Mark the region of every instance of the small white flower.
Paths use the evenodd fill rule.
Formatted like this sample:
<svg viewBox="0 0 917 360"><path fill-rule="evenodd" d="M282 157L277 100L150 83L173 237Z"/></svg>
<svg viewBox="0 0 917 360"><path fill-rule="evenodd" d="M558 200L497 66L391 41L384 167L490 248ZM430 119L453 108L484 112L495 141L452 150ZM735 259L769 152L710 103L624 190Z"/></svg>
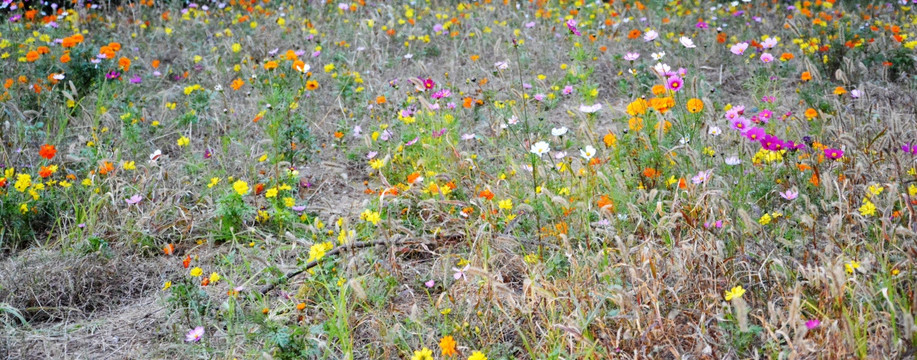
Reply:
<svg viewBox="0 0 917 360"><path fill-rule="evenodd" d="M708 131L708 134L713 136L717 136L721 134L722 132L722 131L719 127L715 126L711 126Z"/></svg>
<svg viewBox="0 0 917 360"><path fill-rule="evenodd" d="M728 157L724 160L727 165L733 166L737 165L741 163L741 161L738 156L733 155Z"/></svg>
<svg viewBox="0 0 917 360"><path fill-rule="evenodd" d="M656 74L660 76L664 76L671 71L671 67L669 65L662 63L658 63L652 67L652 69Z"/></svg>
<svg viewBox="0 0 917 360"><path fill-rule="evenodd" d="M52 77L56 80L63 80L65 77L65 75L63 74L56 74Z"/></svg>
<svg viewBox="0 0 917 360"><path fill-rule="evenodd" d="M549 146L548 143L547 143L543 141L539 141L531 146L530 152L535 154L539 156L540 157L551 150Z"/></svg>
<svg viewBox="0 0 917 360"><path fill-rule="evenodd" d="M696 48L696 46L691 39L685 36L682 36L679 40L682 45L686 48Z"/></svg>
<svg viewBox="0 0 917 360"><path fill-rule="evenodd" d="M563 126L559 128L552 128L551 132L553 136L559 137L564 135L568 132L568 128Z"/></svg>
<svg viewBox="0 0 917 360"><path fill-rule="evenodd" d="M503 70L508 69L509 66L507 61L500 61L498 62L497 62L493 65L499 70Z"/></svg>
<svg viewBox="0 0 917 360"><path fill-rule="evenodd" d="M413 54L409 53L405 55L404 54L404 59L409 59L413 58Z"/></svg>
<svg viewBox="0 0 917 360"><path fill-rule="evenodd" d="M665 52L663 51L662 51L655 53L651 53L651 57L655 60L660 60L665 56Z"/></svg>
<svg viewBox="0 0 917 360"><path fill-rule="evenodd" d="M588 144L585 148L580 150L580 156L587 160L590 160L596 154L596 150L593 146L589 145Z"/></svg>

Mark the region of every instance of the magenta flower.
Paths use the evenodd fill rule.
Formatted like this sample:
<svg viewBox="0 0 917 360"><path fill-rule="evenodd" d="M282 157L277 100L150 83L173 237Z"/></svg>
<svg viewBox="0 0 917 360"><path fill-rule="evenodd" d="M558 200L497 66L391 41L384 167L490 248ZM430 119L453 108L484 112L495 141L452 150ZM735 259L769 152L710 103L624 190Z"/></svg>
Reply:
<svg viewBox="0 0 917 360"><path fill-rule="evenodd" d="M121 75L119 72L115 71L110 71L110 72L106 74L106 78L110 80L115 79L117 79Z"/></svg>
<svg viewBox="0 0 917 360"><path fill-rule="evenodd" d="M575 35L580 36L582 35L580 31L576 28L577 22L573 19L569 19L566 23L567 28L568 26L569 31Z"/></svg>
<svg viewBox="0 0 917 360"><path fill-rule="evenodd" d="M839 159L844 156L843 155L843 151L839 149L835 149L827 148L829 149L824 149L824 155L829 158L833 160L835 160Z"/></svg>
<svg viewBox="0 0 917 360"><path fill-rule="evenodd" d="M435 82L431 79L433 78L429 78L425 79L420 79L423 81L423 85L425 89L431 89L435 86Z"/></svg>
<svg viewBox="0 0 917 360"><path fill-rule="evenodd" d="M203 336L205 332L204 328L201 326L197 326L197 327L189 331L186 335L186 342L196 342L200 341Z"/></svg>
<svg viewBox="0 0 917 360"><path fill-rule="evenodd" d="M816 319L812 319L807 321L806 320L805 326L810 330L812 330L816 328L820 325L820 320Z"/></svg>
<svg viewBox="0 0 917 360"><path fill-rule="evenodd" d="M573 87L569 85L566 85L562 91L562 94L565 95L570 95L573 91Z"/></svg>
<svg viewBox="0 0 917 360"><path fill-rule="evenodd" d="M774 61L775 57L771 54L766 52L761 55L761 61L765 63L769 63L773 61Z"/></svg>
<svg viewBox="0 0 917 360"><path fill-rule="evenodd" d="M666 83L666 87L674 92L676 92L680 91L684 83L682 78L676 75L668 78Z"/></svg>
<svg viewBox="0 0 917 360"><path fill-rule="evenodd" d="M428 288L433 288L435 284L435 281L431 279L431 280L428 281L423 284Z"/></svg>
<svg viewBox="0 0 917 360"><path fill-rule="evenodd" d="M738 117L732 121L731 127L735 130L738 130L744 133L748 130L751 125L749 120L744 117Z"/></svg>
<svg viewBox="0 0 917 360"><path fill-rule="evenodd" d="M746 136L749 140L754 141L758 141L763 138L766 134L765 130L761 128L757 127L751 127L746 131L744 132L744 136Z"/></svg>

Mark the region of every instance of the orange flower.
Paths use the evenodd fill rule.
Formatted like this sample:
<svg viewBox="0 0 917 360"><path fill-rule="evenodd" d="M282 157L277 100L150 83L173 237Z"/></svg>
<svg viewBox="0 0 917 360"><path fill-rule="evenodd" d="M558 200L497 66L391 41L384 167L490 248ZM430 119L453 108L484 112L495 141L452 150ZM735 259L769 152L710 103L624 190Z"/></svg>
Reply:
<svg viewBox="0 0 917 360"><path fill-rule="evenodd" d="M727 37L726 33L722 32L721 32L717 34L717 42L723 44L721 43L725 43L727 39Z"/></svg>
<svg viewBox="0 0 917 360"><path fill-rule="evenodd" d="M160 60L154 60L151 62L151 66L155 69L157 69L158 68L160 64Z"/></svg>
<svg viewBox="0 0 917 360"><path fill-rule="evenodd" d="M102 164L100 164L98 172L102 175L106 175L114 170L114 167L112 163L108 161L104 161Z"/></svg>
<svg viewBox="0 0 917 360"><path fill-rule="evenodd" d="M125 72L129 71L131 64L131 60L126 57L121 57L118 61L119 67L125 71Z"/></svg>
<svg viewBox="0 0 917 360"><path fill-rule="evenodd" d="M72 37L65 37L62 41L61 45L65 48L70 48L75 46L78 42Z"/></svg>
<svg viewBox="0 0 917 360"><path fill-rule="evenodd" d="M39 151L39 155L44 158L51 160L56 154L57 150L55 146L48 144L44 144L46 145L41 146Z"/></svg>
<svg viewBox="0 0 917 360"><path fill-rule="evenodd" d="M478 197L485 198L488 200L492 200L493 199L495 195L490 190L486 189L479 193Z"/></svg>
<svg viewBox="0 0 917 360"><path fill-rule="evenodd" d="M609 207L610 211L612 206L613 208L613 201L606 195L602 195L601 197L596 203L599 208L602 209L606 208L606 206Z"/></svg>
<svg viewBox="0 0 917 360"><path fill-rule="evenodd" d="M264 184L263 183L259 183L255 185L255 195L259 195L263 192L264 188Z"/></svg>
<svg viewBox="0 0 917 360"><path fill-rule="evenodd" d="M781 54L780 60L783 61L788 61L794 59L794 55L791 53L785 52Z"/></svg>
<svg viewBox="0 0 917 360"><path fill-rule="evenodd" d="M64 53L59 59L61 63L68 63L70 60L71 62L71 57L69 53Z"/></svg>
<svg viewBox="0 0 917 360"><path fill-rule="evenodd" d="M805 112L804 114L807 119L810 120L818 116L818 112L813 108L808 108Z"/></svg>
<svg viewBox="0 0 917 360"><path fill-rule="evenodd" d="M186 257L183 261L182 264L184 268L188 268L191 260L190 255L186 255Z"/></svg>
<svg viewBox="0 0 917 360"><path fill-rule="evenodd" d="M644 123L642 118L637 117L632 117L628 122L630 131L638 132L644 128Z"/></svg>
<svg viewBox="0 0 917 360"><path fill-rule="evenodd" d="M627 36L630 39L636 39L640 37L642 33L641 32L641 31L637 29L634 29L630 31Z"/></svg>
<svg viewBox="0 0 917 360"><path fill-rule="evenodd" d="M53 173L52 169L50 167L46 166L41 166L39 172L39 176L42 178L46 178L50 177Z"/></svg>
<svg viewBox="0 0 917 360"><path fill-rule="evenodd" d="M386 103L386 99L384 95L381 95L376 98L376 103L381 105Z"/></svg>
<svg viewBox="0 0 917 360"><path fill-rule="evenodd" d="M230 85L230 87L234 90L238 90L245 84L244 80L243 80L239 78L234 79Z"/></svg>
<svg viewBox="0 0 917 360"><path fill-rule="evenodd" d="M41 46L36 49L36 51L40 54L45 54L50 53L50 49L46 46Z"/></svg>
<svg viewBox="0 0 917 360"><path fill-rule="evenodd" d="M664 94L666 90L664 85L654 85L651 90L654 95L658 96Z"/></svg>
<svg viewBox="0 0 917 360"><path fill-rule="evenodd" d="M847 92L843 87L839 86L835 88L833 92L834 94L840 96L847 93Z"/></svg>
<svg viewBox="0 0 917 360"><path fill-rule="evenodd" d="M661 175L656 169L649 167L648 167L643 170L643 176L651 179L657 177Z"/></svg>
<svg viewBox="0 0 917 360"><path fill-rule="evenodd" d="M701 100L696 98L689 99L686 105L687 110L691 113L697 113L703 110L704 109L704 105L702 101Z"/></svg>
<svg viewBox="0 0 917 360"><path fill-rule="evenodd" d="M169 243L162 249L164 254L167 255L172 255L174 252L175 248L173 244Z"/></svg>
<svg viewBox="0 0 917 360"><path fill-rule="evenodd" d="M617 143L617 139L614 133L610 132L603 136L603 142L606 146L607 148L610 147L615 147Z"/></svg>
<svg viewBox="0 0 917 360"><path fill-rule="evenodd" d="M304 310L306 306L306 304L302 302L296 305L296 309L300 311Z"/></svg>
<svg viewBox="0 0 917 360"><path fill-rule="evenodd" d="M121 47L121 44L117 42L112 42L108 44L108 48L109 46L114 52L120 51Z"/></svg>
<svg viewBox="0 0 917 360"><path fill-rule="evenodd" d="M806 71L801 74L801 80L806 81L810 81L812 78L811 73L807 71Z"/></svg>
<svg viewBox="0 0 917 360"><path fill-rule="evenodd" d="M315 90L319 87L319 83L317 81L311 80L306 82L306 89L310 91L314 91Z"/></svg>
<svg viewBox="0 0 917 360"><path fill-rule="evenodd" d="M473 105L473 101L474 99L470 97L465 97L463 100L463 107L466 108L471 108Z"/></svg>
<svg viewBox="0 0 917 360"><path fill-rule="evenodd" d="M274 69L278 67L278 63L275 61L269 61L263 65L265 70L270 70Z"/></svg>
<svg viewBox="0 0 917 360"><path fill-rule="evenodd" d="M40 54L36 51L32 50L34 51L29 51L26 56L26 60L29 62L33 62L37 61L40 57Z"/></svg>
<svg viewBox="0 0 917 360"><path fill-rule="evenodd" d="M14 83L14 81L12 78L8 78L4 83L4 88L7 89L11 88Z"/></svg>
<svg viewBox="0 0 917 360"><path fill-rule="evenodd" d="M418 178L420 178L420 173L418 172L414 172L408 175L406 180L408 184L412 184L417 181Z"/></svg>

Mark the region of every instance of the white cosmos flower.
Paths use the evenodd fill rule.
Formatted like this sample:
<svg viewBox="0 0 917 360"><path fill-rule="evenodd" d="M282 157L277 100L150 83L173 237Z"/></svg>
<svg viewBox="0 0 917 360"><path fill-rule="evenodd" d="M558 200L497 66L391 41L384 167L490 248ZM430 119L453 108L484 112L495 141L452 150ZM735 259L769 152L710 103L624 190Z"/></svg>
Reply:
<svg viewBox="0 0 917 360"><path fill-rule="evenodd" d="M717 136L721 134L722 132L722 131L719 127L715 126L711 126L708 131L708 134L713 136Z"/></svg>
<svg viewBox="0 0 917 360"><path fill-rule="evenodd" d="M738 156L733 155L726 158L725 159L725 163L728 165L733 166L737 165L741 163L741 161Z"/></svg>
<svg viewBox="0 0 917 360"><path fill-rule="evenodd" d="M561 126L563 127L557 128L552 128L551 132L553 136L559 137L564 135L568 132L568 128Z"/></svg>
<svg viewBox="0 0 917 360"><path fill-rule="evenodd" d="M693 41L689 38L685 36L682 36L679 40L682 45L687 48L696 48L696 46Z"/></svg>
<svg viewBox="0 0 917 360"><path fill-rule="evenodd" d="M651 57L655 60L660 60L665 56L665 52L663 51L662 51L655 53L651 53Z"/></svg>
<svg viewBox="0 0 917 360"><path fill-rule="evenodd" d="M588 144L585 148L580 150L580 156L587 160L590 160L596 154L596 150L593 146L589 145Z"/></svg>
<svg viewBox="0 0 917 360"><path fill-rule="evenodd" d="M654 65L652 69L656 74L660 76L664 76L671 71L671 67L669 65L662 63L656 63L658 64Z"/></svg>
<svg viewBox="0 0 917 360"><path fill-rule="evenodd" d="M550 151L550 147L549 147L548 143L547 143L543 141L539 141L531 146L530 152L535 154L539 156L540 157L544 154Z"/></svg>

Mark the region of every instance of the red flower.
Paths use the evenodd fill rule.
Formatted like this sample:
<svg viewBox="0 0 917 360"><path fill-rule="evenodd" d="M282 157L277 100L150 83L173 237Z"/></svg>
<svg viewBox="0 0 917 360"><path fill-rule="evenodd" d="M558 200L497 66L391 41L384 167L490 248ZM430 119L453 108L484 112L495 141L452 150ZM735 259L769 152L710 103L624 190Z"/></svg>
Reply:
<svg viewBox="0 0 917 360"><path fill-rule="evenodd" d="M45 158L49 160L53 158L56 154L57 150L53 145L46 144L42 146L41 147L39 153L40 156Z"/></svg>

